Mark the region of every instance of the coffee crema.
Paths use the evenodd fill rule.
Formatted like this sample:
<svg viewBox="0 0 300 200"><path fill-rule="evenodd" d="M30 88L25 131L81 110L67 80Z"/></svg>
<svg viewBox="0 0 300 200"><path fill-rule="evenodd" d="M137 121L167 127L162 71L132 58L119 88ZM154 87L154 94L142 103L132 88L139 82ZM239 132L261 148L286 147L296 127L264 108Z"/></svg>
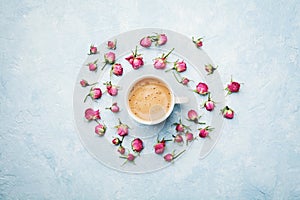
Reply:
<svg viewBox="0 0 300 200"><path fill-rule="evenodd" d="M128 104L131 111L137 118L148 121L154 121L161 118L169 111L171 107L172 97L171 92L167 85L160 80L155 78L145 78L141 80L134 84L129 93L128 98Z"/></svg>

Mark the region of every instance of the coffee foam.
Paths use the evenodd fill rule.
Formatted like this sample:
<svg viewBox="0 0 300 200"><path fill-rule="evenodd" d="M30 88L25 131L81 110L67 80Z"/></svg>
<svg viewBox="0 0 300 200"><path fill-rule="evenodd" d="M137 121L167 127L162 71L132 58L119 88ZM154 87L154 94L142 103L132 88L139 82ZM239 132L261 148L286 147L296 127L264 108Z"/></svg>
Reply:
<svg viewBox="0 0 300 200"><path fill-rule="evenodd" d="M169 110L171 106L172 97L171 92L167 86L161 81L157 79L153 78L146 78L139 81L134 85L129 93L128 100L128 104L131 111L135 116L143 120L149 121L153 121L162 118Z"/></svg>

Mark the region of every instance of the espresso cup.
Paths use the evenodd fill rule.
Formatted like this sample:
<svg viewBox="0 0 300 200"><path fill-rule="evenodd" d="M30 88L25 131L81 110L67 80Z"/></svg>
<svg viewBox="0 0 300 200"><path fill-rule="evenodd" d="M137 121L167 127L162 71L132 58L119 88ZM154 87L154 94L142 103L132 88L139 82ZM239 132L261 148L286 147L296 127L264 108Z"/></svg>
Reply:
<svg viewBox="0 0 300 200"><path fill-rule="evenodd" d="M129 116L133 118L136 122L147 125L153 125L158 124L162 122L167 119L172 112L175 104L180 104L188 102L188 98L184 97L176 97L174 93L169 84L160 78L156 76L152 75L146 75L140 77L133 82L129 87L126 98L126 106Z"/></svg>

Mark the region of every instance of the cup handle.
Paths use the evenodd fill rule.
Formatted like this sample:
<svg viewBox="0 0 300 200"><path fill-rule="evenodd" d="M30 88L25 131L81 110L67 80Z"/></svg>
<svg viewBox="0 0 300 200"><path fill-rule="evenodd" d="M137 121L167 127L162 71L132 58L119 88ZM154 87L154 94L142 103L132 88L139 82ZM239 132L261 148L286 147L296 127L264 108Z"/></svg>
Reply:
<svg viewBox="0 0 300 200"><path fill-rule="evenodd" d="M175 104L184 104L189 102L189 98L185 97L175 97L174 102L175 100Z"/></svg>

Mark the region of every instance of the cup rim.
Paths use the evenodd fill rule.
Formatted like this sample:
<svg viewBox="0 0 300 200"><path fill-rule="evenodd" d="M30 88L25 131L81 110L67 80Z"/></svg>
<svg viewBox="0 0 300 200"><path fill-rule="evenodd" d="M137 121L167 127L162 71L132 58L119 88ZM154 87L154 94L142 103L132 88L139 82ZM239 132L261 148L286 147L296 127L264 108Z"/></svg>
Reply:
<svg viewBox="0 0 300 200"><path fill-rule="evenodd" d="M164 121L169 117L173 110L175 105L175 96L173 91L170 85L164 80L160 77L156 75L152 74L146 74L148 75L144 75L140 76L137 78L130 84L126 93L126 97L125 99L126 101L125 106L126 104L126 109L130 117L134 119L137 122L141 124L148 125L155 125L160 123ZM130 108L129 103L128 101L130 92L133 86L138 82L147 78L152 78L157 79L161 81L166 85L169 90L171 94L171 100L170 107L164 116L158 119L149 121L145 120L142 119L133 114Z"/></svg>

